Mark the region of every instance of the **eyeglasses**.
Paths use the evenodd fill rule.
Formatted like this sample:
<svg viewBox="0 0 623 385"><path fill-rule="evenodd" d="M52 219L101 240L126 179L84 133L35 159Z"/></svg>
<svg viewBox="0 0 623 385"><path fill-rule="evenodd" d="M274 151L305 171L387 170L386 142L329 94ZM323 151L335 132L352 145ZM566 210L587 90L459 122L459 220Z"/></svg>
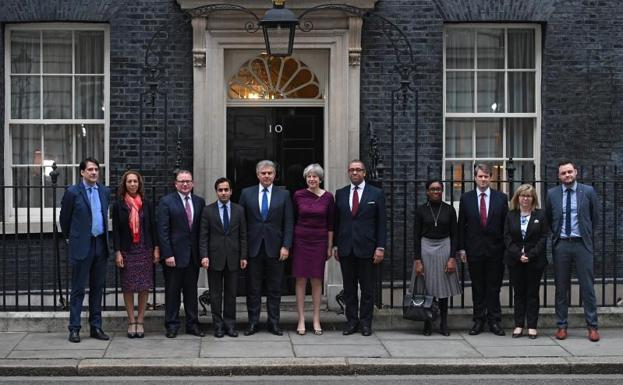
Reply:
<svg viewBox="0 0 623 385"><path fill-rule="evenodd" d="M350 168L349 167L348 172L353 173L357 172L358 173L364 172L365 170L366 169L358 168Z"/></svg>
<svg viewBox="0 0 623 385"><path fill-rule="evenodd" d="M441 192L444 190L440 188L431 188L427 191L432 192Z"/></svg>
<svg viewBox="0 0 623 385"><path fill-rule="evenodd" d="M185 184L190 184L194 181L190 180L176 180L176 183Z"/></svg>

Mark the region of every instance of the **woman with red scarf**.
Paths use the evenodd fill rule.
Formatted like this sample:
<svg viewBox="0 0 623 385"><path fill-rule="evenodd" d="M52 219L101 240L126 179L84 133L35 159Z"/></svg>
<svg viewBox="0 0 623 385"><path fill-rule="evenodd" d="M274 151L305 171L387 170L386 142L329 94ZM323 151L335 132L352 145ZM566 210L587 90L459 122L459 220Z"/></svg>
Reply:
<svg viewBox="0 0 623 385"><path fill-rule="evenodd" d="M113 239L116 266L120 269L123 295L128 318L127 338L144 338L144 316L148 294L154 285L153 265L159 261L159 249L156 236L155 218L152 206L144 197L143 177L136 171L130 170L123 173L118 190L118 198L113 207L112 213L113 233ZM134 312L134 293L138 293L138 313L136 318Z"/></svg>

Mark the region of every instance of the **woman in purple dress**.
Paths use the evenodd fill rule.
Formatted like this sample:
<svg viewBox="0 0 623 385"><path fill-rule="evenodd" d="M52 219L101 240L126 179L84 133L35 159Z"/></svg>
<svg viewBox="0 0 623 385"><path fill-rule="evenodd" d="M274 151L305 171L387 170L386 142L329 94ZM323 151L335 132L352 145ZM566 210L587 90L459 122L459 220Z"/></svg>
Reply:
<svg viewBox="0 0 623 385"><path fill-rule="evenodd" d="M318 164L311 164L305 168L303 174L308 187L295 192L293 199L296 218L292 251L293 257L293 275L296 279L296 296L298 315L297 334L305 335L304 305L307 280L311 280L313 309L313 326L314 334L321 335L322 331L320 323L320 304L325 264L332 254L333 239L334 198L331 193L320 188L320 184L324 175L322 167Z"/></svg>
<svg viewBox="0 0 623 385"><path fill-rule="evenodd" d="M144 338L144 316L149 290L154 287L153 272L153 264L159 262L159 248L156 241L156 235L155 220L150 202L144 199L143 178L137 171L130 170L123 173L118 190L118 198L113 207L112 213L113 233L113 241L115 253L115 264L120 270L123 295L128 318L127 338ZM134 293L138 293L138 313L136 319L134 313Z"/></svg>

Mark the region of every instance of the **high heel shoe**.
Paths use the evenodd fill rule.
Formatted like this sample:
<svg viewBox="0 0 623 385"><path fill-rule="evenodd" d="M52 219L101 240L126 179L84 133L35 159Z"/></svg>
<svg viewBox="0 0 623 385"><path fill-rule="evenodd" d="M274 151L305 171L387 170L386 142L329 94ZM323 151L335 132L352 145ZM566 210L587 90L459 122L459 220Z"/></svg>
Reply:
<svg viewBox="0 0 623 385"><path fill-rule="evenodd" d="M128 327L127 338L128 338L132 339L137 338L136 327L136 322L130 322L128 323ZM132 329L132 326L134 331L132 331L134 332L128 331Z"/></svg>
<svg viewBox="0 0 623 385"><path fill-rule="evenodd" d="M523 336L523 328L517 327L516 327L513 332L512 334L512 338L518 338L522 336Z"/></svg>
<svg viewBox="0 0 623 385"><path fill-rule="evenodd" d="M300 336L302 336L306 334L306 329L304 328L302 329L297 329L297 334Z"/></svg>
<svg viewBox="0 0 623 385"><path fill-rule="evenodd" d="M538 335L538 334L536 329L528 329L528 337L531 339L536 339Z"/></svg>
<svg viewBox="0 0 623 385"><path fill-rule="evenodd" d="M137 323L139 322L135 323L135 338L144 338L144 324L142 323ZM143 331L141 332L138 331L138 326L140 325L143 329Z"/></svg>

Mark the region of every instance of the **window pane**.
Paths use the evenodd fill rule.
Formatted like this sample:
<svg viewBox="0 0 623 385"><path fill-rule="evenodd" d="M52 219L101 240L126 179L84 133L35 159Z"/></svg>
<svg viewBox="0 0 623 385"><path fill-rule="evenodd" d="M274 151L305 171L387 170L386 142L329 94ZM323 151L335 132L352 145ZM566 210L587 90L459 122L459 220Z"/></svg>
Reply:
<svg viewBox="0 0 623 385"><path fill-rule="evenodd" d="M75 163L79 163L83 159L87 157L95 157L100 163L104 163L104 129L103 125L80 125L76 127L75 133L76 141L76 154ZM100 175L103 176L104 174L100 166Z"/></svg>
<svg viewBox="0 0 623 385"><path fill-rule="evenodd" d="M12 73L40 73L40 35L39 31L11 31L11 69Z"/></svg>
<svg viewBox="0 0 623 385"><path fill-rule="evenodd" d="M31 209L41 207L41 190L35 186L41 186L41 167L35 166L33 167L15 167L13 170L13 184L21 187L14 189L11 193L15 193L17 207L22 208L30 207Z"/></svg>
<svg viewBox="0 0 623 385"><path fill-rule="evenodd" d="M515 69L535 69L535 47L534 43L535 39L535 31L531 29L508 29L508 68Z"/></svg>
<svg viewBox="0 0 623 385"><path fill-rule="evenodd" d="M72 73L72 31L43 31L43 73Z"/></svg>
<svg viewBox="0 0 623 385"><path fill-rule="evenodd" d="M11 76L11 117L14 119L36 119L40 118L40 76Z"/></svg>
<svg viewBox="0 0 623 385"><path fill-rule="evenodd" d="M72 117L71 110L71 100L72 94L71 90L72 84L72 78L67 76L47 76L43 78L43 119L69 119Z"/></svg>
<svg viewBox="0 0 623 385"><path fill-rule="evenodd" d="M485 158L501 158L503 155L503 132L502 119L478 119L476 122L476 157Z"/></svg>
<svg viewBox="0 0 623 385"><path fill-rule="evenodd" d="M450 29L446 31L446 68L455 69L467 69L474 68L474 31L470 29Z"/></svg>
<svg viewBox="0 0 623 385"><path fill-rule="evenodd" d="M474 92L473 91L473 72L447 72L446 77L446 112L474 112L473 105Z"/></svg>
<svg viewBox="0 0 623 385"><path fill-rule="evenodd" d="M72 145L71 140L73 136L73 126L69 125L51 125L43 127L44 137L44 164L48 164L50 167L53 162L60 164L73 164L71 152Z"/></svg>
<svg viewBox="0 0 623 385"><path fill-rule="evenodd" d="M58 172L56 194L56 206L59 210L62 197L64 193L64 186L76 183L72 176L72 171L71 167L58 167L56 171ZM54 196L54 191L53 191L52 187L44 189L44 207L53 208L52 204ZM52 185L50 174L52 170L51 164L47 164L43 166L44 178L44 186L53 186Z"/></svg>
<svg viewBox="0 0 623 385"><path fill-rule="evenodd" d="M459 200L462 192L470 190L474 188L473 181L473 164L471 160L461 162L457 161L451 162L446 162L446 166L445 179L453 181L449 184L446 184L445 189L445 200L452 200L456 201ZM462 181L465 181L464 188Z"/></svg>
<svg viewBox="0 0 623 385"><path fill-rule="evenodd" d="M104 74L104 35L103 31L75 31L76 49L75 55L76 59L76 73L85 74Z"/></svg>
<svg viewBox="0 0 623 385"><path fill-rule="evenodd" d="M535 112L535 76L534 72L508 72L509 102L509 108L510 112Z"/></svg>
<svg viewBox="0 0 623 385"><path fill-rule="evenodd" d="M469 119L448 119L446 123L446 157L451 158L470 158L473 156L472 151L472 134L473 120Z"/></svg>
<svg viewBox="0 0 623 385"><path fill-rule="evenodd" d="M477 46L478 68L481 69L504 69L504 30L500 29L483 29L477 31Z"/></svg>
<svg viewBox="0 0 623 385"><path fill-rule="evenodd" d="M515 158L533 158L534 119L530 118L526 119L507 119L507 156Z"/></svg>
<svg viewBox="0 0 623 385"><path fill-rule="evenodd" d="M504 72L477 72L478 81L477 79L478 95L478 112L495 113L504 112Z"/></svg>
<svg viewBox="0 0 623 385"><path fill-rule="evenodd" d="M10 132L12 143L12 149L13 155L12 160L13 164L41 164L42 149L41 140L41 133L39 125L10 125Z"/></svg>
<svg viewBox="0 0 623 385"><path fill-rule="evenodd" d="M504 178L505 180L505 175L503 175L503 161L497 161L493 162L489 161L485 161L485 163L488 163L490 167L492 175L491 176L491 188L500 191L504 191L505 186L500 183ZM478 159L476 162L479 163Z"/></svg>
<svg viewBox="0 0 623 385"><path fill-rule="evenodd" d="M75 118L80 119L103 119L104 117L103 105L104 101L104 80L103 76L76 76L75 80L76 84L76 98L75 102L76 114Z"/></svg>

